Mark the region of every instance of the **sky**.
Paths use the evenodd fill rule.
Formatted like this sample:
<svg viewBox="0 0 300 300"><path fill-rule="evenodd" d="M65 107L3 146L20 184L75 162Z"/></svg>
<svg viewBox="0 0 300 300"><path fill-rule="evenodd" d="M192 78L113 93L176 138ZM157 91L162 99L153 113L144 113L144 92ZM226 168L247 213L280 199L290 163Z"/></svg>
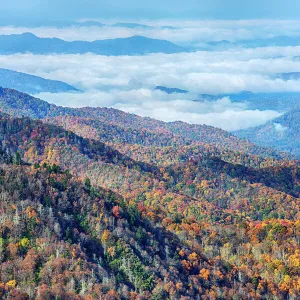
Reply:
<svg viewBox="0 0 300 300"><path fill-rule="evenodd" d="M300 0L253 0L249 1L237 0L162 0L141 1L139 0L75 0L2 0L0 5L1 25L23 24L46 24L50 22L83 19L118 19L122 18L127 19L160 19L164 18L181 19L261 19L299 19Z"/></svg>

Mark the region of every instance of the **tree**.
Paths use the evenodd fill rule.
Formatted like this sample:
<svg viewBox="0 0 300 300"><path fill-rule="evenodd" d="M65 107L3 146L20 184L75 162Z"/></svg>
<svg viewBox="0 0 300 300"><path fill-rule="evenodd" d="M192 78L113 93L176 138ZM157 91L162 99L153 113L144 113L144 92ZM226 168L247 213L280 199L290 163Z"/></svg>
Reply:
<svg viewBox="0 0 300 300"><path fill-rule="evenodd" d="M13 159L13 163L16 165L21 165L22 163L22 161L20 153L17 151L14 156Z"/></svg>
<svg viewBox="0 0 300 300"><path fill-rule="evenodd" d="M87 176L84 181L85 187L88 189L92 188L91 187L91 182L89 178Z"/></svg>

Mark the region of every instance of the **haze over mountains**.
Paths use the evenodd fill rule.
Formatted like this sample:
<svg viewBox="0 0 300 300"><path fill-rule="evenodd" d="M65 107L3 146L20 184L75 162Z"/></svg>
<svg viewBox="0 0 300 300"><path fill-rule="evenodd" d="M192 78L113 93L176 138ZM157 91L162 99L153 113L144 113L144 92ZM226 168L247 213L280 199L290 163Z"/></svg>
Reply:
<svg viewBox="0 0 300 300"><path fill-rule="evenodd" d="M274 148L280 151L285 151L300 157L300 117L300 113L299 109L295 109L290 111L275 119L265 124L260 126L239 131L234 133L238 136L247 139L258 145Z"/></svg>

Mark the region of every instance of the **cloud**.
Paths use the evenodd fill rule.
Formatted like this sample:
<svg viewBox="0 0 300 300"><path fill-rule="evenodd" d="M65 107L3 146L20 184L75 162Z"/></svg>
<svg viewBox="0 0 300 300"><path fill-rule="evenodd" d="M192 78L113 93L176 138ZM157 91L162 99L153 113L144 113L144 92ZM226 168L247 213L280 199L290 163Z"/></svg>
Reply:
<svg viewBox="0 0 300 300"><path fill-rule="evenodd" d="M273 124L276 131L280 133L281 133L285 132L288 128L278 123L275 123Z"/></svg>
<svg viewBox="0 0 300 300"><path fill-rule="evenodd" d="M195 124L205 124L231 131L248 128L248 127L261 125L272 119L279 117L280 113L270 110L263 111L255 110L249 110L246 103L232 103L229 98L219 99L213 102L205 101L197 102L192 100L187 96L176 94L168 95L162 92L144 89L124 91L112 90L106 92L90 91L83 94L58 94L40 93L38 97L56 105L78 107L86 106L97 107L111 107L142 116L149 117L169 122L179 120Z"/></svg>
<svg viewBox="0 0 300 300"><path fill-rule="evenodd" d="M300 91L300 81L276 79L272 77L275 73L300 71L300 61L296 61L292 58L300 54L300 47L269 47L256 49L237 49L229 51L210 52L204 51L168 55L162 54L156 54L144 56L130 57L126 56L114 57L99 56L91 54L77 55L45 55L19 54L4 56L0 56L0 67L12 69L51 79L62 80L84 90L96 89L97 90L123 89L137 88L133 84L148 88L159 85L184 89L195 95L203 93L210 93L215 94L239 92L245 90L249 90L253 92L269 92Z"/></svg>

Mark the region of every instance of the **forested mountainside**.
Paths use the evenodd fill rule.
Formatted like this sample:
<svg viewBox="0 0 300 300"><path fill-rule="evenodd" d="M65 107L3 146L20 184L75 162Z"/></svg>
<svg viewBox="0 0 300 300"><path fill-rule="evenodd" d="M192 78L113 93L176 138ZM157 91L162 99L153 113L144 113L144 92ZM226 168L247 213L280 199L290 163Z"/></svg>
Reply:
<svg viewBox="0 0 300 300"><path fill-rule="evenodd" d="M0 119L1 150L0 155L0 292L3 299L190 299L297 299L300 295L299 249L300 215L300 162L242 140L222 130L207 126L191 125L182 122L166 123L125 113L114 109L100 108L75 109L59 107L13 90L0 89L0 104L1 110Z"/></svg>
<svg viewBox="0 0 300 300"><path fill-rule="evenodd" d="M24 33L22 34L0 35L0 42L1 46L0 51L1 54L28 53L37 54L52 54L56 53L61 54L74 54L93 53L99 55L115 56L124 55L142 55L152 53L164 53L168 54L173 53L187 52L187 50L182 47L165 40L153 39L141 36L134 36L126 38L121 38L101 40L97 40L92 42L82 41L71 41L71 42L56 38L40 38L31 33Z"/></svg>
<svg viewBox="0 0 300 300"><path fill-rule="evenodd" d="M46 79L36 76L28 74L0 68L0 87L7 88L16 89L19 91L28 93L33 94L37 94L43 92L57 93L64 92L74 92L79 91L75 87L71 86L66 83L59 81Z"/></svg>
<svg viewBox="0 0 300 300"><path fill-rule="evenodd" d="M44 119L48 122L63 126L67 129L74 131L79 135L99 140L99 135L104 142L109 141L156 146L185 145L193 143L203 143L212 144L217 147L237 151L264 156L280 158L287 156L283 153L279 153L268 148L261 148L246 140L241 140L234 135L217 128L205 125L193 125L182 122L174 122L168 123L149 118L145 118L110 108L89 107L81 108L70 108L57 106L46 102L23 93L13 90L0 88L0 108L2 112L10 114L16 117L26 116L36 119Z"/></svg>
<svg viewBox="0 0 300 300"><path fill-rule="evenodd" d="M185 251L185 255L192 255L195 269L207 271L213 269L205 257L199 257L188 247L184 247L176 236L150 221L141 217L139 209L136 205L127 203L123 198L109 191L92 187L87 179L83 184L65 171L54 165L37 165L30 167L2 164L0 168L0 190L2 200L0 204L1 213L0 222L1 235L0 242L0 298L19 299L105 299L136 298L139 293L142 299L160 298L172 295L194 297L199 293L205 293L206 288L201 286L202 279L183 272L184 256L179 256L178 251ZM198 287L190 288L188 278L199 280ZM229 292L227 287L223 279L222 287Z"/></svg>
<svg viewBox="0 0 300 300"><path fill-rule="evenodd" d="M299 203L299 167L296 161L280 161L248 155L240 155L241 164L227 163L217 156L218 152L210 154L209 146L193 148L193 157L187 149L188 158L164 164L147 159L147 147L130 144L126 147L141 147L132 151L145 158L140 163L133 154L130 158L99 141L86 139L56 126L24 118L16 119L2 113L0 124L0 133L3 151L15 165L3 164L0 183L6 201L2 201L4 216L2 220L1 284L3 296L7 298L12 296L51 299L59 296L63 299L82 299L88 296L92 299L99 299L99 294L108 299L135 298L139 295L140 299L179 299L182 295L189 299L208 299L220 297L241 299L249 297L262 298L272 295L282 298L299 296ZM167 158L172 147L152 147L156 154ZM219 155L230 156L225 150ZM30 166L19 166L25 161Z"/></svg>
<svg viewBox="0 0 300 300"><path fill-rule="evenodd" d="M256 127L238 131L234 133L239 137L245 138L259 145L267 147L271 147L279 150L280 151L290 152L292 154L300 157L300 109L295 109L263 125Z"/></svg>

